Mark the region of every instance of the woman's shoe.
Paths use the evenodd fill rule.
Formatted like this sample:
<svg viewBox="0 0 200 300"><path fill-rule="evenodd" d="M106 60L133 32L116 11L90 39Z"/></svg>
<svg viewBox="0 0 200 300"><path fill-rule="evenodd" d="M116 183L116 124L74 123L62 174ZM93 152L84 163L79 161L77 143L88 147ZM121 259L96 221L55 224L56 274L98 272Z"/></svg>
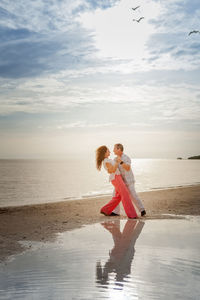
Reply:
<svg viewBox="0 0 200 300"><path fill-rule="evenodd" d="M113 212L109 215L112 216L118 216L120 215Z"/></svg>
<svg viewBox="0 0 200 300"><path fill-rule="evenodd" d="M106 216L108 215L102 211L100 211L100 213Z"/></svg>

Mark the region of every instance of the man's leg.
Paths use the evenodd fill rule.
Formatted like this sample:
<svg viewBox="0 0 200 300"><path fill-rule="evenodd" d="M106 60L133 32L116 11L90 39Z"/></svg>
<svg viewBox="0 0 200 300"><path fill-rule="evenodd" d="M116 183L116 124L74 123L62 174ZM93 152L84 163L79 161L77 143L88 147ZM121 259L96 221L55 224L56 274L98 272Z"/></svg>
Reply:
<svg viewBox="0 0 200 300"><path fill-rule="evenodd" d="M112 212L118 215L120 215L120 202L119 204ZM118 196L115 189L113 191L112 197L118 197L116 196L120 197L119 193Z"/></svg>
<svg viewBox="0 0 200 300"><path fill-rule="evenodd" d="M133 202L136 206L140 212L144 211L145 209L142 202L138 196L135 190L135 185L136 184L132 183L128 185L127 186L130 192L131 196L131 198Z"/></svg>

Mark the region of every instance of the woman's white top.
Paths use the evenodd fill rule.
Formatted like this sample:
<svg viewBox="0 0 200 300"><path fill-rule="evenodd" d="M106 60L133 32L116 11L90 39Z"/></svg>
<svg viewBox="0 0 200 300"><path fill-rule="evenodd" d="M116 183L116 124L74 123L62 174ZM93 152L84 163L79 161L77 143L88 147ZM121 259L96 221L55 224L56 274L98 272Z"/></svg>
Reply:
<svg viewBox="0 0 200 300"><path fill-rule="evenodd" d="M106 164L107 163L111 163L109 164L115 165L116 163L117 162L111 159L105 158L103 161L103 165L107 172L108 172L108 170ZM120 172L118 168L117 168L115 172L110 174L109 172L109 181L111 181L115 179L115 175L120 175Z"/></svg>

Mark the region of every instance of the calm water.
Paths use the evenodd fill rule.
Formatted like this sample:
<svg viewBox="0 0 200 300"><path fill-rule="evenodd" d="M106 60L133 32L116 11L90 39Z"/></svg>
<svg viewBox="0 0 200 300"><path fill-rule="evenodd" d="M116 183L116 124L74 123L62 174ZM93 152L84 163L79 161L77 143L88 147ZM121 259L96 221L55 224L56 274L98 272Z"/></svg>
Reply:
<svg viewBox="0 0 200 300"><path fill-rule="evenodd" d="M36 203L52 202L66 199L81 198L106 194L112 193L112 186L108 181L108 176L104 170L98 172L93 161L85 160L0 160L0 206L20 205ZM145 191L158 188L163 188L200 183L200 160L180 160L148 159L133 159L132 166L136 179L136 187L137 191Z"/></svg>
<svg viewBox="0 0 200 300"><path fill-rule="evenodd" d="M145 222L133 220L121 220L110 221L99 224L88 225L82 228L60 234L57 242L51 243L32 243L33 249L15 257L15 259L5 264L0 264L0 299L33 299L100 300L105 299L116 300L145 299L152 300L159 299L187 299L198 300L200 295L200 217L190 219L168 220L146 220Z"/></svg>

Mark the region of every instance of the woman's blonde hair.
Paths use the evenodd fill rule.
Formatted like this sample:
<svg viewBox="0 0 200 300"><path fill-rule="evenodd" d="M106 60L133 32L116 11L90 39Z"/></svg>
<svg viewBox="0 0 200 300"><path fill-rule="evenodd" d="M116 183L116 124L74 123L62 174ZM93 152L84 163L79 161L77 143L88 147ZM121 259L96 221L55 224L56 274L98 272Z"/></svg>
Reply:
<svg viewBox="0 0 200 300"><path fill-rule="evenodd" d="M105 153L106 153L108 149L104 144L102 147L101 145L98 149L97 147L96 154L96 166L99 171L101 170L102 162L103 161L105 157Z"/></svg>

